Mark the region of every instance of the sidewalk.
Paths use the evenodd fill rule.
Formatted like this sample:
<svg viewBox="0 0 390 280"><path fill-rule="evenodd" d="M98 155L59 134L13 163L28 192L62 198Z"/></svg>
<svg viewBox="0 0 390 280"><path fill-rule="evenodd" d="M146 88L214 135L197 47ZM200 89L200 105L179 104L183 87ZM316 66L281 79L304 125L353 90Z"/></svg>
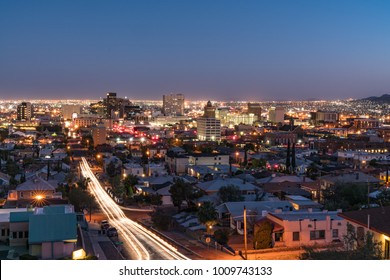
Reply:
<svg viewBox="0 0 390 280"><path fill-rule="evenodd" d="M95 256L97 256L99 260L122 260L123 258L122 256L117 249L110 239L104 234L99 234L100 229L100 225L96 223L89 223L89 228L88 235L90 239Z"/></svg>

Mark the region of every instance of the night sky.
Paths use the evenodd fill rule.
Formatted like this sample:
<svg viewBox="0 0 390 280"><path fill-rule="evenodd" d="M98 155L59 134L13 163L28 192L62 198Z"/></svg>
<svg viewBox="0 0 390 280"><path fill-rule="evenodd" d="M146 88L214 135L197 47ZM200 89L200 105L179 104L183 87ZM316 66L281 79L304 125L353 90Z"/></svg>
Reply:
<svg viewBox="0 0 390 280"><path fill-rule="evenodd" d="M208 99L217 100L304 100L357 98L390 93L390 1L328 0L287 1L269 0L244 1L162 0L85 1L0 0L0 99L45 98L78 98L82 99L103 97L107 91L117 92L120 97L126 96L131 99L161 99L163 94L171 92L184 93L188 100Z"/></svg>

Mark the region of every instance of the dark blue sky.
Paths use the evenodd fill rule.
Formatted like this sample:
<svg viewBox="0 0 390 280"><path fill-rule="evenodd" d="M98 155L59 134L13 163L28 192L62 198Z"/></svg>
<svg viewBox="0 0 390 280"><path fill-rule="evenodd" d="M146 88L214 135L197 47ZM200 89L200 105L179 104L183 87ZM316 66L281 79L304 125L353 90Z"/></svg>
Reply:
<svg viewBox="0 0 390 280"><path fill-rule="evenodd" d="M213 1L193 0L164 1L140 0L107 1L0 0L0 95L1 99L25 98L100 98L108 91L117 91L119 96L127 96L131 99L160 99L163 93L176 92L184 93L187 99L243 100L330 99L358 98L390 92L390 1L328 0L287 1L271 0L241 1L217 0Z"/></svg>

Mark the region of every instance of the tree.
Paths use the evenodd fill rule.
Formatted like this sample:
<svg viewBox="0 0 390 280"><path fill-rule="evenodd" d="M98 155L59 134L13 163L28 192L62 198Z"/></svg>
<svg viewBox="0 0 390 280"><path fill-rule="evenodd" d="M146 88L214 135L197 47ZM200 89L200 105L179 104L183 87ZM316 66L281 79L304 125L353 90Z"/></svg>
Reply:
<svg viewBox="0 0 390 280"><path fill-rule="evenodd" d="M244 198L241 194L239 187L232 185L227 185L229 186L224 186L220 188L218 192L218 196L223 203L226 202L233 202L242 201L245 199Z"/></svg>
<svg viewBox="0 0 390 280"><path fill-rule="evenodd" d="M168 230L171 223L171 217L164 212L163 210L158 210L160 211L154 211L151 215L151 220L154 226L161 230Z"/></svg>
<svg viewBox="0 0 390 280"><path fill-rule="evenodd" d="M372 232L367 231L365 235L364 232L359 233L359 234L355 231L355 227L349 223L347 223L347 234L344 236L345 250L336 249L324 250L317 250L311 247L304 248L305 252L300 256L300 259L311 260L379 260L383 258L382 256L381 243L374 240Z"/></svg>
<svg viewBox="0 0 390 280"><path fill-rule="evenodd" d="M252 152L255 148L253 144L251 143L247 143L249 144L245 144L244 149L244 160L243 165L244 167L247 166L248 162L248 156L247 154L249 150L252 150Z"/></svg>
<svg viewBox="0 0 390 280"><path fill-rule="evenodd" d="M311 163L306 170L306 176L307 176L313 180L316 180L318 176L319 171L317 167L314 163Z"/></svg>
<svg viewBox="0 0 390 280"><path fill-rule="evenodd" d="M253 248L257 250L258 249L263 249L272 248L272 235L273 227L271 223L267 221L265 221L255 228L255 231L253 241Z"/></svg>
<svg viewBox="0 0 390 280"><path fill-rule="evenodd" d="M336 183L336 184L322 191L322 195L324 200L324 205L327 210L332 210L343 209L344 211L351 210L355 210L359 209L362 205L367 203L367 187L363 185L355 184L346 184Z"/></svg>
<svg viewBox="0 0 390 280"><path fill-rule="evenodd" d="M225 245L229 242L230 234L230 233L229 229L219 229L214 232L214 237L217 242L223 245Z"/></svg>
<svg viewBox="0 0 390 280"><path fill-rule="evenodd" d="M7 174L11 176L11 177L15 177L19 172L19 168L18 166L13 160L9 159L8 159L6 163L6 170Z"/></svg>
<svg viewBox="0 0 390 280"><path fill-rule="evenodd" d="M179 212L181 211L181 206L184 201L186 201L189 206L192 202L193 197L194 193L193 187L189 184L180 179L178 179L171 187L169 191L170 192L173 205L177 207Z"/></svg>
<svg viewBox="0 0 390 280"><path fill-rule="evenodd" d="M378 195L375 200L382 206L389 206L390 204L390 189L383 189Z"/></svg>
<svg viewBox="0 0 390 280"><path fill-rule="evenodd" d="M135 191L135 185L139 184L138 183L138 178L136 175L130 174L125 177L125 178L122 182L127 192L127 195L130 197L132 197Z"/></svg>
<svg viewBox="0 0 390 280"><path fill-rule="evenodd" d="M82 189L87 189L87 187L89 183L92 180L89 178L84 178L80 180L77 183L78 187Z"/></svg>
<svg viewBox="0 0 390 280"><path fill-rule="evenodd" d="M126 195L127 191L123 184L120 181L119 176L114 177L118 182L117 184L113 185L112 186L112 191L114 196L118 198L122 198Z"/></svg>
<svg viewBox="0 0 390 280"><path fill-rule="evenodd" d="M85 209L86 209L91 213L93 209L95 209L98 207L94 197L90 192L85 189L84 189L77 187L78 188L73 188L69 193L69 201L74 207L76 212L81 212Z"/></svg>
<svg viewBox="0 0 390 280"><path fill-rule="evenodd" d="M355 230L355 227L351 224L347 222L347 232L344 238L344 242L346 246L347 252L349 252L350 259L373 260L378 259L382 259L381 242L375 241L372 233L368 230L364 235L364 231L360 232Z"/></svg>
<svg viewBox="0 0 390 280"><path fill-rule="evenodd" d="M252 159L252 168L264 168L266 165L266 160L264 159Z"/></svg>
<svg viewBox="0 0 390 280"><path fill-rule="evenodd" d="M286 170L289 174L291 165L290 158L290 140L288 140L287 150L286 161Z"/></svg>
<svg viewBox="0 0 390 280"><path fill-rule="evenodd" d="M106 172L109 177L113 177L120 174L121 172L120 167L119 169L113 161L112 161L107 165L106 170Z"/></svg>
<svg viewBox="0 0 390 280"><path fill-rule="evenodd" d="M206 226L206 230L209 234L210 233L211 227L217 223L217 219L218 215L215 208L214 204L212 202L206 201L199 207L198 212L198 216L199 222L205 225Z"/></svg>
<svg viewBox="0 0 390 280"><path fill-rule="evenodd" d="M292 148L291 163L293 172L295 172L296 166L296 152L295 143L292 144Z"/></svg>

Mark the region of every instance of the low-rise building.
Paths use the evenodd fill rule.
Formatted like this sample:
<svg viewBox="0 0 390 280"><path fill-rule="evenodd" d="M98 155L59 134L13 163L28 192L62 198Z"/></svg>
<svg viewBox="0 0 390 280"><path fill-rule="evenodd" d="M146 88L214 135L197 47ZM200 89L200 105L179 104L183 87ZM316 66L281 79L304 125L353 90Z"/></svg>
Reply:
<svg viewBox="0 0 390 280"><path fill-rule="evenodd" d="M219 154L202 154L198 153L200 154L193 154L189 155L188 160L188 164L191 165L229 165L229 155Z"/></svg>
<svg viewBox="0 0 390 280"><path fill-rule="evenodd" d="M244 208L246 208L247 218L247 222L249 223L248 230L249 232L253 231L255 223L269 212L275 211L276 209L280 209L286 211L292 211L292 206L290 202L286 201L247 201L243 202L227 202L220 205L215 208L218 214L218 219L219 223L223 226L229 227L235 230L240 234L244 234Z"/></svg>
<svg viewBox="0 0 390 280"><path fill-rule="evenodd" d="M338 215L338 211L332 211L314 212L309 209L306 211L293 211L285 212L278 210L272 213L267 213L266 217L271 221L277 225L280 230L273 233L273 240L275 248L276 247L282 246L291 247L321 245L331 244L335 242L341 242L346 232L346 221Z"/></svg>
<svg viewBox="0 0 390 280"><path fill-rule="evenodd" d="M390 206L385 206L387 207L372 208L342 213L339 213L339 217L344 219L353 226L357 235L357 242L356 246L360 246L364 239L367 232L370 232L373 236L374 240L381 243L383 255L383 259L390 259Z"/></svg>
<svg viewBox="0 0 390 280"><path fill-rule="evenodd" d="M128 175L134 175L140 177L144 174L144 170L142 166L140 164L134 163L123 164L123 176L125 177Z"/></svg>

